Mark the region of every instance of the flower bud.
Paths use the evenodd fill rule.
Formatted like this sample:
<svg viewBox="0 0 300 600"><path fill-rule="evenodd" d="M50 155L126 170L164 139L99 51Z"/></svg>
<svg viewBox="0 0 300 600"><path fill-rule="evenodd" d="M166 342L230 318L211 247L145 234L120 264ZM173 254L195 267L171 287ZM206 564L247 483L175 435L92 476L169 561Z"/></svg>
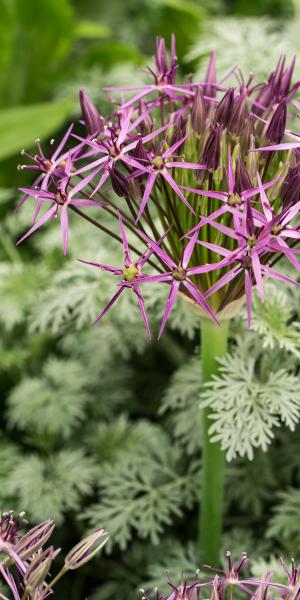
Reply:
<svg viewBox="0 0 300 600"><path fill-rule="evenodd" d="M295 168L290 168L288 174L287 178L282 187L281 193L281 197L282 203L284 208L294 205L299 199L300 193L300 175L298 167L293 167Z"/></svg>
<svg viewBox="0 0 300 600"><path fill-rule="evenodd" d="M103 132L104 128L104 120L93 103L84 91L85 90L80 90L79 96L82 113L89 135L96 135Z"/></svg>
<svg viewBox="0 0 300 600"><path fill-rule="evenodd" d="M244 129L246 120L249 116L249 112L247 108L246 99L246 93L242 92L234 101L230 121L230 125L229 127L231 132L238 135L242 133Z"/></svg>
<svg viewBox="0 0 300 600"><path fill-rule="evenodd" d="M219 125L225 128L229 124L232 112L234 100L234 92L233 88L229 88L223 97L218 106L215 115L214 122Z"/></svg>
<svg viewBox="0 0 300 600"><path fill-rule="evenodd" d="M243 194L241 193L252 188L252 185L250 176L243 162L240 158L238 158L236 163L235 184L235 193L236 193L240 195Z"/></svg>
<svg viewBox="0 0 300 600"><path fill-rule="evenodd" d="M107 532L103 529L98 529L93 533L80 542L69 552L65 558L65 565L67 569L74 570L78 568L87 562L105 545L109 538Z"/></svg>
<svg viewBox="0 0 300 600"><path fill-rule="evenodd" d="M50 519L34 527L23 536L17 543L15 549L18 554L22 560L26 560L36 552L42 548L52 534L55 527L55 523Z"/></svg>
<svg viewBox="0 0 300 600"><path fill-rule="evenodd" d="M286 123L287 117L287 110L286 101L284 97L278 105L270 121L269 125L267 129L266 136L269 141L277 145L282 139L285 132Z"/></svg>
<svg viewBox="0 0 300 600"><path fill-rule="evenodd" d="M26 590L32 592L36 590L45 580L49 572L51 565L53 559L57 552L55 552L53 547L49 547L34 558L29 565L25 573L23 578Z"/></svg>
<svg viewBox="0 0 300 600"><path fill-rule="evenodd" d="M203 150L202 161L208 169L214 170L218 168L220 160L220 139L221 127L217 126L212 129L209 135Z"/></svg>
<svg viewBox="0 0 300 600"><path fill-rule="evenodd" d="M116 194L120 197L127 197L129 193L129 183L126 177L119 171L115 168L111 169L109 169L112 187Z"/></svg>
<svg viewBox="0 0 300 600"><path fill-rule="evenodd" d="M206 107L203 93L202 89L198 86L196 93L193 103L191 119L192 119L192 126L195 132L199 134L203 132L205 126L206 116Z"/></svg>

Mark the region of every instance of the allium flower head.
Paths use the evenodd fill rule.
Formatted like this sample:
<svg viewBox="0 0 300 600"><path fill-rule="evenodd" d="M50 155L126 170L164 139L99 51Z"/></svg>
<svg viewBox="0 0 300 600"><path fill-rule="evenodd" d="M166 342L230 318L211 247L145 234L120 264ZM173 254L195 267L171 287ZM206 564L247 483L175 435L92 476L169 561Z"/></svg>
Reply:
<svg viewBox="0 0 300 600"><path fill-rule="evenodd" d="M118 241L124 250L125 262L120 268L93 263L98 268L112 272L119 277L119 288L98 318L102 318L126 288L137 298L142 318L149 338L150 334L141 287L156 282L166 288L166 304L159 333L161 335L170 316L178 294L197 307L200 316L219 322L239 309L245 299L250 326L253 291L256 287L260 298L264 302L264 282L270 278L298 286L298 280L273 267L282 257L292 266L297 277L299 270L298 256L300 192L300 134L289 130L289 119L300 109L296 97L300 82L293 82L294 58L289 65L282 56L266 81L258 82L253 73L247 79L236 66L222 79L218 78L215 54L211 52L203 81L179 83L174 35L169 52L163 38L157 38L154 66L146 68L153 81L139 87L107 88L115 97L110 118L105 121L94 104L82 90L80 100L85 131L71 126L49 161L39 146L39 155L31 158L39 177L31 188L21 188L26 199L36 201L32 226L20 242L57 215L60 219L65 253L67 249L69 210L85 219ZM128 252L127 229L136 239ZM236 85L226 86L228 75L236 75ZM111 216L111 228L101 219L104 212ZM95 210L92 218L88 212L92 206ZM147 273L141 270L147 262Z"/></svg>

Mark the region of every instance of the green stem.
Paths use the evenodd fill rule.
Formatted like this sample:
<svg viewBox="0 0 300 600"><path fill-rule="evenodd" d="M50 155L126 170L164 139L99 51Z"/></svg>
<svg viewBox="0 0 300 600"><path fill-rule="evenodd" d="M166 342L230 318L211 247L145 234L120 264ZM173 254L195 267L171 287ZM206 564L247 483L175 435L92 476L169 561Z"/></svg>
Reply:
<svg viewBox="0 0 300 600"><path fill-rule="evenodd" d="M211 443L208 432L212 422L210 418L211 409L206 407L203 412L202 483L199 522L199 536L200 558L201 564L205 563L215 567L219 567L220 540L222 531L223 511L225 456L218 443ZM228 338L229 321L223 321L220 328L207 319L201 319L201 345L203 382L208 382L218 371L219 366L216 359L226 354Z"/></svg>

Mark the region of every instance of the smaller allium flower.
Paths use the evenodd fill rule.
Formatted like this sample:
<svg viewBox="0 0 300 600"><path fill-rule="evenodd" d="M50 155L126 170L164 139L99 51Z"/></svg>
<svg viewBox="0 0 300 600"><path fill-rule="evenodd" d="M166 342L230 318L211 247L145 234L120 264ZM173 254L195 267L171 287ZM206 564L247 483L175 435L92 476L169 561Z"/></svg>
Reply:
<svg viewBox="0 0 300 600"><path fill-rule="evenodd" d="M74 160L78 157L83 146L83 143L74 148L63 151L66 144L69 139L74 126L75 125L71 124L58 145L56 149L51 155L47 157L44 152L41 143L39 139L36 140L38 154L32 155L25 150L20 151L22 156L27 156L34 164L23 164L18 167L21 170L25 170L34 171L39 173L33 184L33 188L37 189L48 190L49 186L67 175L65 170L68 157ZM25 193L18 205L17 204L16 211L20 208L29 197L30 195ZM37 216L41 205L38 202L35 217ZM49 144L53 145L55 141L53 138Z"/></svg>
<svg viewBox="0 0 300 600"><path fill-rule="evenodd" d="M24 512L15 517L12 511L0 515L0 575L14 600L44 600L54 593L53 588L57 581L69 570L77 569L91 559L108 542L108 533L103 529L98 529L75 546L66 556L63 567L51 581L47 581L49 576L53 569L53 562L60 551L52 546L44 547L54 529L54 522L50 520L36 526L23 535L22 531L27 523L24 519ZM4 594L0 593L1 600L9 600Z"/></svg>
<svg viewBox="0 0 300 600"><path fill-rule="evenodd" d="M172 156L179 147L186 141L190 134L186 134L169 148L165 152L157 153L149 153L149 174L141 204L137 215L136 222L140 220L148 201L157 178L159 176L165 180L169 186L173 189L175 193L194 215L194 210L187 201L170 172L174 168L198 170L205 169L205 165L181 161L172 160Z"/></svg>
<svg viewBox="0 0 300 600"><path fill-rule="evenodd" d="M101 264L80 259L80 262L93 266L105 271L111 272L115 275L121 277L121 281L118 290L111 299L107 305L96 318L95 323L101 319L109 310L118 299L125 289L130 288L138 300L140 311L144 323L148 338L151 339L151 335L143 297L139 288L139 281L142 276L142 269L153 253L153 249L147 251L139 256L139 258L135 261L132 260L131 254L128 243L125 230L120 212L119 213L119 224L121 235L124 254L124 264L121 268ZM157 243L157 248L163 240L164 236Z"/></svg>
<svg viewBox="0 0 300 600"><path fill-rule="evenodd" d="M88 175L80 181L69 191L68 190L71 178L71 157L69 153L66 168L66 176L58 184L55 192L48 192L41 189L39 190L27 188L21 188L19 189L27 195L37 199L41 203L51 203L51 206L17 242L18 245L41 227L49 220L59 215L60 221L63 243L64 255L66 255L68 242L69 231L68 208L82 206L104 206L108 203L95 201L88 198L79 198L75 196L90 182L93 177L93 173Z"/></svg>
<svg viewBox="0 0 300 600"><path fill-rule="evenodd" d="M159 275L154 275L140 278L140 283L149 282L161 282L170 284L170 289L158 337L160 339L168 319L174 306L175 301L181 286L185 288L196 304L199 304L205 312L215 323L219 324L212 310L201 293L191 279L192 276L210 272L223 266L223 261L196 267L188 267L189 262L193 252L198 236L197 231L191 238L183 251L179 264L175 263L161 247L157 244L148 238L145 234L141 233L142 236L153 251L168 268L168 271Z"/></svg>

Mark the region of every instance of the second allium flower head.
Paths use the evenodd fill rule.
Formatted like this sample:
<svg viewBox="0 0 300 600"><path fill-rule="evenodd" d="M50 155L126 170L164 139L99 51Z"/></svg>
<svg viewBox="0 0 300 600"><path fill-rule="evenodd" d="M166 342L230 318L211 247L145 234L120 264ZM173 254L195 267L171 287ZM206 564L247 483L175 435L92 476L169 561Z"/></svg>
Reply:
<svg viewBox="0 0 300 600"><path fill-rule="evenodd" d="M99 315L97 321L105 314L124 291L135 294L149 338L150 332L141 287L157 282L168 287L167 301L159 334L163 331L178 294L199 306L202 315L217 322L225 316L233 302L246 297L248 321L251 325L252 289L257 286L260 297L264 301L264 279L271 278L297 285L299 284L273 267L283 255L296 270L300 270L295 247L300 235L297 217L300 207L300 176L299 161L300 135L287 130L287 118L297 112L298 104L294 98L300 83L292 83L294 60L289 66L282 56L266 82L255 82L252 75L246 82L237 67L230 72L236 76L236 86L226 88L226 75L221 81L216 78L215 53L211 53L206 74L202 82L176 83L177 60L173 35L168 59L164 39L158 38L154 70L147 68L153 82L134 88L108 88L121 100L108 121L104 119L84 91L79 92L85 132L74 133L72 125L52 155L46 156L38 140L38 154L32 156L24 152L33 163L21 166L38 172L32 188L20 188L24 195L19 205L30 199L36 200L32 226L19 242L26 238L55 216L59 214L65 254L68 248L69 210L88 220L120 242L124 258L122 266L114 267L85 260L88 264L111 272L120 278L116 293ZM117 227L111 231L102 223L101 212L108 212L116 219ZM81 209L91 207L95 210L92 218ZM128 231L137 238L137 244L128 242ZM285 135L293 141L282 141ZM124 101L124 93L132 96Z"/></svg>

